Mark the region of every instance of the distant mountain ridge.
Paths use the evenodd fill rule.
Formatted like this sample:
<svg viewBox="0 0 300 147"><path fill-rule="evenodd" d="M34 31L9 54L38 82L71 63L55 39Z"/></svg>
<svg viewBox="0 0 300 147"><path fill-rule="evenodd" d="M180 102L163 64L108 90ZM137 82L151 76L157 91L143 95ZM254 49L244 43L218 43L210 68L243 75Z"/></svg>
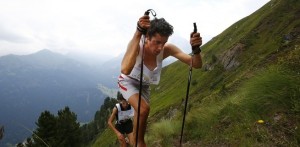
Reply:
<svg viewBox="0 0 300 147"><path fill-rule="evenodd" d="M102 103L105 96L98 88L97 85L101 83L101 79L100 72L89 66L60 54L52 52L48 50L42 50L36 53L28 55L9 55L0 57L0 122L5 128L5 135L0 145L6 142L15 143L20 142L31 133L22 127L34 128L34 123L42 111L47 110L51 111L54 113L68 105L71 110L75 112L79 121L84 122L92 120L96 111L98 110Z"/></svg>

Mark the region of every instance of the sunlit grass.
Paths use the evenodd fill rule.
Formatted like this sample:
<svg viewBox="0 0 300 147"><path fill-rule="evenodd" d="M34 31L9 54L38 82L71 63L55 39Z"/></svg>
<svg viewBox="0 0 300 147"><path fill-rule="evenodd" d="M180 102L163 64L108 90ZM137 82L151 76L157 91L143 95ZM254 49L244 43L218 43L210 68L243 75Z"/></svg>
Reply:
<svg viewBox="0 0 300 147"><path fill-rule="evenodd" d="M162 120L150 126L149 132L147 134L147 142L148 142L150 146L157 146L170 147L174 146L170 143L175 139L173 138L178 138L178 134L180 131L180 126L179 122L175 121L176 122L169 120Z"/></svg>
<svg viewBox="0 0 300 147"><path fill-rule="evenodd" d="M295 127L300 125L295 120L299 119L299 116L292 117L299 112L300 94L300 78L293 79L295 73L287 72L277 66L273 66L264 71L260 72L257 76L249 80L239 88L239 92L219 102L215 101L215 105L209 101L209 105L204 104L199 106L199 108L194 110L188 114L187 125L186 129L188 130L186 134L189 139L194 140L201 140L202 143L207 145L218 144L216 141L222 142L222 144L233 145L244 145L249 146L254 145L273 144L290 145L297 144L297 129L293 131L288 127L282 126L277 123L290 123ZM271 130L276 134L283 134L288 132L286 130L292 131L294 135L290 136L289 141L286 140L277 136L273 136L271 131L266 124L260 124L256 122L261 119L264 120L271 127L279 126L278 130ZM282 122L274 122L274 118L278 113L282 114ZM277 143L271 142L276 139ZM285 120L288 118L293 120ZM286 113L293 113L291 114L284 114Z"/></svg>

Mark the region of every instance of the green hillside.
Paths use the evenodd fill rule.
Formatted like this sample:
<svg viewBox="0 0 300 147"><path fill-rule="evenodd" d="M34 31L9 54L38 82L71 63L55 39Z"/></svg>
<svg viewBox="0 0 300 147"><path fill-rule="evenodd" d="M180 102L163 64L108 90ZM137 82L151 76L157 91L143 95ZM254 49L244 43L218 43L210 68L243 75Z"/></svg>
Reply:
<svg viewBox="0 0 300 147"><path fill-rule="evenodd" d="M203 68L199 70L193 70L186 120L183 139L186 146L297 146L300 142L300 115L300 4L300 0L272 0L254 13L237 22L201 47L204 64ZM179 142L187 83L189 67L181 62L176 62L163 69L160 84L152 87L151 104L151 109L146 139L149 146L178 146ZM100 134L92 146L116 146L116 139L109 129ZM263 120L263 123L258 123L258 120Z"/></svg>

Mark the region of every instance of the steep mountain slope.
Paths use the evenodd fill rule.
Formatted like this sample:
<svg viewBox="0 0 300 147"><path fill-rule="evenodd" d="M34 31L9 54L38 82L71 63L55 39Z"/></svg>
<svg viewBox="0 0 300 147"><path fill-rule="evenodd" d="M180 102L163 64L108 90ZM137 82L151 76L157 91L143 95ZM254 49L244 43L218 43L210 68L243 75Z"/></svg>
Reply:
<svg viewBox="0 0 300 147"><path fill-rule="evenodd" d="M202 53L204 64L202 70L193 70L186 122L183 135L184 146L297 146L300 142L300 132L299 128L300 116L300 75L300 0L272 0L256 12L234 24L203 46ZM151 109L146 137L148 146L179 146L180 133L184 106L188 74L188 66L180 62L176 62L163 69L161 81L158 86L152 86ZM93 146L108 146L115 143L115 138L109 129L100 136ZM105 143L100 142L105 139Z"/></svg>
<svg viewBox="0 0 300 147"><path fill-rule="evenodd" d="M76 113L79 121L83 122L90 121L93 117L95 112L101 104L105 96L97 88L97 84L101 83L101 79L97 75L94 69L93 69L88 66L59 54L51 52L48 50L43 50L34 54L22 56L11 55L5 56L0 58L0 123L6 128L5 136L1 142L2 143L13 143L22 142L23 139L30 135L30 132L23 127L26 127L31 129L35 127L34 123L42 111L47 110L55 113L66 106Z"/></svg>

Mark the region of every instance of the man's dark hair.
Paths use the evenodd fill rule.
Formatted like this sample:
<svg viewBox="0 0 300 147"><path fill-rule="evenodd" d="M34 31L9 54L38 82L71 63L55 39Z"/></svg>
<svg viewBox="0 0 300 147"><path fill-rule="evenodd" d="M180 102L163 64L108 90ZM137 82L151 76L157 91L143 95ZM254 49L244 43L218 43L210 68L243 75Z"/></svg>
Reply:
<svg viewBox="0 0 300 147"><path fill-rule="evenodd" d="M151 20L150 24L150 28L149 28L147 33L150 39L153 35L157 33L161 35L161 36L168 37L172 35L173 33L173 26L168 23L164 18L158 18L160 19L154 18L156 19Z"/></svg>
<svg viewBox="0 0 300 147"><path fill-rule="evenodd" d="M118 91L117 96L117 100L122 101L120 100L125 100L122 94Z"/></svg>

